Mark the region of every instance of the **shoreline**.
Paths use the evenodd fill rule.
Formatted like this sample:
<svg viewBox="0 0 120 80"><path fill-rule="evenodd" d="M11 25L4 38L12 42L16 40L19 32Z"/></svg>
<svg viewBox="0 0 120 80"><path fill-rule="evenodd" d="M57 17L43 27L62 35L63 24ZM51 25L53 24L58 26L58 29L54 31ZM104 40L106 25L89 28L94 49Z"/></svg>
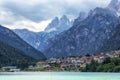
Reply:
<svg viewBox="0 0 120 80"><path fill-rule="evenodd" d="M54 74L58 73L56 74L69 73L73 73L71 74L75 73L73 74L77 73L78 75L78 73L83 74L120 74L120 73L114 72L0 72L0 75L36 75L42 73L41 75L43 75L47 73L47 74L56 73Z"/></svg>

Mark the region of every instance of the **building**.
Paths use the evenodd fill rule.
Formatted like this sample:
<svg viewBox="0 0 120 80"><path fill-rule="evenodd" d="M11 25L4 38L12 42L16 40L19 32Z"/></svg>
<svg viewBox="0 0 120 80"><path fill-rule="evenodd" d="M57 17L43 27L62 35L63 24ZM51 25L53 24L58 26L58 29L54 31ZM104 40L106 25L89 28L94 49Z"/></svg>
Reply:
<svg viewBox="0 0 120 80"><path fill-rule="evenodd" d="M2 71L6 71L13 72L19 72L21 70L16 68L18 67L14 66L4 66L6 67L2 67Z"/></svg>
<svg viewBox="0 0 120 80"><path fill-rule="evenodd" d="M50 66L50 65L43 61L42 62L38 62L36 65L36 68L49 68Z"/></svg>

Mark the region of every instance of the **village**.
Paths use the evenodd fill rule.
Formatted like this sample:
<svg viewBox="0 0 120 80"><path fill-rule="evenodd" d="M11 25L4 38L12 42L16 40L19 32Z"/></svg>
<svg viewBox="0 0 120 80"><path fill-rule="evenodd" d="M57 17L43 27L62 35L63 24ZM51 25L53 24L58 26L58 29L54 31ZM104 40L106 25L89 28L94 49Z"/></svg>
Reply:
<svg viewBox="0 0 120 80"><path fill-rule="evenodd" d="M104 61L105 59L109 57L110 58L119 58L120 56L120 51L111 51L113 52L104 53L93 55L88 55L76 57L59 58L52 58L48 60L44 61L39 61L41 62L36 63L36 66L29 66L28 70L29 68L29 70L38 71L80 71L81 69L86 67L86 65L91 64L91 63L93 60L98 62L99 63L105 62Z"/></svg>
<svg viewBox="0 0 120 80"><path fill-rule="evenodd" d="M107 58L120 58L120 50L118 51L114 51L106 53L102 53L93 55L88 55L76 57L72 57L60 58L52 58L44 61L40 61L35 64L34 66L32 65L30 65L27 69L23 70L24 71L59 71L57 72L62 71L75 71L77 72L82 70L80 69L87 67L85 66L91 64L91 63L93 60L99 63L105 62L103 61ZM7 72L5 71L10 72L18 72L22 71L22 70L18 68L15 66L4 66L6 67L2 67L0 70L0 71Z"/></svg>

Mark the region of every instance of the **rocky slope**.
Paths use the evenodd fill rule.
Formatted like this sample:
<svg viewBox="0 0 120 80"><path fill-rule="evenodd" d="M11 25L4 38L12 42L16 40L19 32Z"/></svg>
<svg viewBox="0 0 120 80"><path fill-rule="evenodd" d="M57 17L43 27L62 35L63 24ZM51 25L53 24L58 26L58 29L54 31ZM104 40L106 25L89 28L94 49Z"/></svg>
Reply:
<svg viewBox="0 0 120 80"><path fill-rule="evenodd" d="M118 16L117 14L118 11L111 10L111 9L107 7L108 8L98 8L98 7L93 10L90 11L88 15L85 19L86 20L81 21L80 19L80 22L78 17L78 19L75 19L79 21L75 21L74 25L68 30L61 34L57 36L53 39L49 40L50 41L48 45L52 45L46 50L45 51L46 55L48 58L55 57L61 57L72 56L76 56L88 54L93 54L97 52L103 45L104 47L104 41L109 39L111 36L110 34L114 31L115 31L116 26L119 22ZM113 1L109 4L111 5L114 1ZM114 5L116 5L115 3ZM117 6L119 6L118 4Z"/></svg>
<svg viewBox="0 0 120 80"><path fill-rule="evenodd" d="M120 48L120 22L116 27L114 31L110 34L110 38L105 40L103 44L104 44L98 52L106 52L115 50L119 50Z"/></svg>

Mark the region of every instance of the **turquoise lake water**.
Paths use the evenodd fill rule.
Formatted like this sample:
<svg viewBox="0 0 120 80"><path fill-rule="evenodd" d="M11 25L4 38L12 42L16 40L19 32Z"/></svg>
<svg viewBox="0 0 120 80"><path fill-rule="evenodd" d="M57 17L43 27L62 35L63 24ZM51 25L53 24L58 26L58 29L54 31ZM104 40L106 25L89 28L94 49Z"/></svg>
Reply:
<svg viewBox="0 0 120 80"><path fill-rule="evenodd" d="M30 73L0 73L0 80L120 80L120 73L80 73L76 72L78 73L72 72L38 72L34 73L36 72L32 73L32 72Z"/></svg>

